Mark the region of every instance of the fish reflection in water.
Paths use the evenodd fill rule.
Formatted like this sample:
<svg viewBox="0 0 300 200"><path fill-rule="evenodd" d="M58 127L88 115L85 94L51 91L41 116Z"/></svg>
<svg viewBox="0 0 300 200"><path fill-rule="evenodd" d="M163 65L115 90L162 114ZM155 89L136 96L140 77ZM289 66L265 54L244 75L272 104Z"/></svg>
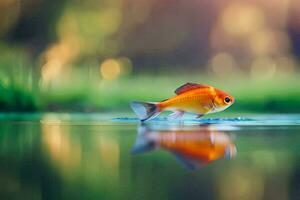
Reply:
<svg viewBox="0 0 300 200"><path fill-rule="evenodd" d="M176 128L173 130L158 130L152 127L143 125L138 128L138 133L135 145L132 149L132 154L137 154L146 152L157 149L161 149L166 150L172 153L181 164L185 167L190 170L198 169L207 164L224 157L228 159L235 157L236 153L236 147L232 140L231 136L224 132L218 131L215 127L211 126L201 126L196 129L187 130L183 128Z"/></svg>

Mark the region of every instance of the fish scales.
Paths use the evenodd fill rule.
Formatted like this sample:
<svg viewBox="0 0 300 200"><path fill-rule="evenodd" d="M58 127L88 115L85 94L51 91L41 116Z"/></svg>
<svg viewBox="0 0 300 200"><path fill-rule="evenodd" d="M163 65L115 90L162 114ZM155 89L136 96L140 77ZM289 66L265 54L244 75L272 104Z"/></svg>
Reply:
<svg viewBox="0 0 300 200"><path fill-rule="evenodd" d="M218 112L222 111L226 109L233 104L235 100L234 97L223 91L214 87L202 84L190 83L186 83L175 90L177 95L170 98L166 100L159 102L132 102L131 106L135 113L137 114L141 121L149 120L154 118L164 111L170 111L175 112L167 118L171 120L182 117L184 113L190 113L197 114L198 118L206 114Z"/></svg>

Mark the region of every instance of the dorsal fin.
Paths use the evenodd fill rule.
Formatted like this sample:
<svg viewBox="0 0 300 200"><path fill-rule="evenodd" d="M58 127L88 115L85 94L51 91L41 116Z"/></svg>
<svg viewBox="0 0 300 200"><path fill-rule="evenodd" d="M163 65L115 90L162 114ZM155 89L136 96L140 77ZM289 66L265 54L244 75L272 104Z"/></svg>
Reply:
<svg viewBox="0 0 300 200"><path fill-rule="evenodd" d="M188 91L201 88L206 88L210 86L201 84L194 83L186 83L175 90L175 93L178 95Z"/></svg>

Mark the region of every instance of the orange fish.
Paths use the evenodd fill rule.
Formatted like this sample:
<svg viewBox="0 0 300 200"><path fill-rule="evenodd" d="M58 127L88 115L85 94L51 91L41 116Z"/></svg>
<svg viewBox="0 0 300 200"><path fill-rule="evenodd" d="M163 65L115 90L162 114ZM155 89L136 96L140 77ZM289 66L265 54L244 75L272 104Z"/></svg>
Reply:
<svg viewBox="0 0 300 200"><path fill-rule="evenodd" d="M135 144L132 150L134 154L140 153L159 148L167 150L174 154L179 161L188 169L196 169L201 167L211 162L219 159L223 157L230 159L236 155L236 146L232 141L230 136L226 133L214 130L210 130L209 127L203 130L186 130L164 131L155 131L147 129L147 127L140 127L139 133Z"/></svg>
<svg viewBox="0 0 300 200"><path fill-rule="evenodd" d="M170 98L161 102L139 102L135 101L130 104L133 110L137 115L141 121L149 120L154 118L164 111L174 111L167 119L171 120L182 117L185 112L197 114L199 118L206 114L211 113L219 112L224 110L233 104L235 100L232 96L225 92L221 90L208 85L199 84L193 83L186 83L180 87L175 90L176 96Z"/></svg>

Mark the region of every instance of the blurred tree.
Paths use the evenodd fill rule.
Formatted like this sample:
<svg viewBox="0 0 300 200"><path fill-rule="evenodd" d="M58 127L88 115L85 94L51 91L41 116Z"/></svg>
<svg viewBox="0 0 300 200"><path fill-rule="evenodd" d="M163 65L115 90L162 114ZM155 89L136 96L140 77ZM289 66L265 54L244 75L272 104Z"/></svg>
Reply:
<svg viewBox="0 0 300 200"><path fill-rule="evenodd" d="M63 11L67 0L28 0L26 1L20 1L20 15L15 26L11 30L7 32L6 37L6 41L15 43L15 42L23 44L30 48L30 51L35 55L42 51L47 46L49 42L56 40L56 23Z"/></svg>
<svg viewBox="0 0 300 200"><path fill-rule="evenodd" d="M298 58L300 57L300 14L299 10L300 2L296 0L292 0L290 4L289 14L287 31L288 31L291 40L292 50L294 55Z"/></svg>
<svg viewBox="0 0 300 200"><path fill-rule="evenodd" d="M208 55L210 51L209 42L210 32L217 13L213 2L208 0L198 1L189 1L188 3L184 1L170 0L163 1L157 0L148 1L146 0L141 1L133 0L124 0L123 21L119 33L121 36L123 43L121 50L121 54L132 58L135 66L143 66L134 69L138 71L144 71L146 67L152 70L159 69L172 65L172 69L185 67L196 68L206 65Z"/></svg>

